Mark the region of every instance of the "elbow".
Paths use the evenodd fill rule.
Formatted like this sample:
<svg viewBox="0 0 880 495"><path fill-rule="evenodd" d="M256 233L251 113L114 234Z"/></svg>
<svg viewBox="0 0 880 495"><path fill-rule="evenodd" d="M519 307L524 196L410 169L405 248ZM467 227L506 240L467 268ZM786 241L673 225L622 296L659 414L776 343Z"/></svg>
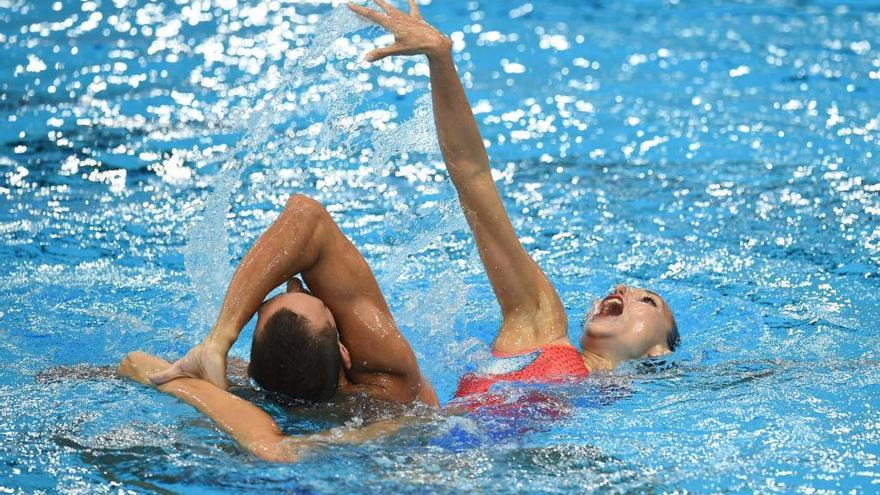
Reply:
<svg viewBox="0 0 880 495"><path fill-rule="evenodd" d="M320 202L312 198L302 194L292 194L287 200L285 207L285 211L314 215L327 212Z"/></svg>
<svg viewBox="0 0 880 495"><path fill-rule="evenodd" d="M453 173L450 173L450 178L456 189L460 192L467 192L482 193L489 188L494 189L495 185L489 166L471 166L463 167ZM452 172L452 166L448 167Z"/></svg>
<svg viewBox="0 0 880 495"><path fill-rule="evenodd" d="M400 402L407 404L419 400L422 395L422 391L426 383L426 379L422 375L415 357L413 355L411 367L412 371L403 376L401 389L399 390L398 395ZM434 405L431 400L428 400L427 405ZM432 391L432 387L428 384L427 388Z"/></svg>
<svg viewBox="0 0 880 495"><path fill-rule="evenodd" d="M451 178L466 181L478 180L487 178L491 181L491 169L488 160L456 159L446 159L446 167L450 172Z"/></svg>
<svg viewBox="0 0 880 495"><path fill-rule="evenodd" d="M329 214L320 202L307 196L300 194L294 194L289 197L285 205L284 214L295 216L299 222L304 222L313 226L317 225L324 220L329 217Z"/></svg>
<svg viewBox="0 0 880 495"><path fill-rule="evenodd" d="M287 448L284 442L280 438L267 441L260 441L249 444L247 447L251 454L260 459L268 462L281 463L295 463L300 461L302 456L301 452Z"/></svg>
<svg viewBox="0 0 880 495"><path fill-rule="evenodd" d="M285 453L260 450L258 451L252 451L252 454L264 461L275 463L296 463L300 460L299 456Z"/></svg>

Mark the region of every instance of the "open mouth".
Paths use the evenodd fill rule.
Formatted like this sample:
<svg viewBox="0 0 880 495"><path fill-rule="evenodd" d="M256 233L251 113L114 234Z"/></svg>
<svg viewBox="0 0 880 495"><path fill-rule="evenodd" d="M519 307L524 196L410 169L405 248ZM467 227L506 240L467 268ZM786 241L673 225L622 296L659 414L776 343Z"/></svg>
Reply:
<svg viewBox="0 0 880 495"><path fill-rule="evenodd" d="M609 295L602 300L599 304L598 310L595 314L596 317L618 316L623 313L624 305L624 299L619 295Z"/></svg>

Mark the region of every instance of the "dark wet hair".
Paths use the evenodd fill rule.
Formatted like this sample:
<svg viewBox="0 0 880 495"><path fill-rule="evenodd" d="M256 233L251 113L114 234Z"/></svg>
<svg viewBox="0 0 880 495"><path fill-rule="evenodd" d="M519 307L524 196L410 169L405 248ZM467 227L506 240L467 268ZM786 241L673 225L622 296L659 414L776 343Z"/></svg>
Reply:
<svg viewBox="0 0 880 495"><path fill-rule="evenodd" d="M680 344L681 339L677 325L673 317L672 326L667 334L666 341L667 346L670 351L675 351L676 347Z"/></svg>
<svg viewBox="0 0 880 495"><path fill-rule="evenodd" d="M312 328L308 320L302 316L287 309L282 308L271 316L260 333L255 335L251 350L248 374L264 389L294 399L313 401L325 401L333 397L338 385L339 371L342 365L336 330L333 326L318 329Z"/></svg>
<svg viewBox="0 0 880 495"><path fill-rule="evenodd" d="M642 374L647 374L658 373L674 369L678 367L678 363L670 358L671 357L667 355L650 358L644 358L636 362L635 367L636 371Z"/></svg>
<svg viewBox="0 0 880 495"><path fill-rule="evenodd" d="M643 358L637 361L636 366L636 370L641 373L656 373L676 368L678 364L667 354L662 356ZM681 339L676 321L672 316L672 324L666 336L666 344L671 353L679 346Z"/></svg>

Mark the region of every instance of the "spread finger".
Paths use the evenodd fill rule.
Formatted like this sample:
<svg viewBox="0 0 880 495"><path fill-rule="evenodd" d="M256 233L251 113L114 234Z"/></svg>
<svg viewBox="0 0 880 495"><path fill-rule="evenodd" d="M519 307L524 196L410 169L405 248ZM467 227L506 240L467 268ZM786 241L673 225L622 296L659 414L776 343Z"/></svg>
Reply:
<svg viewBox="0 0 880 495"><path fill-rule="evenodd" d="M410 14L415 17L421 19L421 17L418 5L416 1L417 0L408 0L409 7L410 11Z"/></svg>
<svg viewBox="0 0 880 495"><path fill-rule="evenodd" d="M378 12L368 8L358 5L348 4L349 9L353 11L360 16L381 26L385 27L386 16Z"/></svg>
<svg viewBox="0 0 880 495"><path fill-rule="evenodd" d="M391 13L397 10L397 9L384 0L373 0L379 7L387 13Z"/></svg>

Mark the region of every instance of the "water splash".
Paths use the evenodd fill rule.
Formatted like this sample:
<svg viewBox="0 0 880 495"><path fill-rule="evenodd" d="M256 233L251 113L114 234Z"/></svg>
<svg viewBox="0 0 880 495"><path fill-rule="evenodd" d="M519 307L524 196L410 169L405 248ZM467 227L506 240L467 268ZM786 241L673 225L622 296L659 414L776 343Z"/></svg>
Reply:
<svg viewBox="0 0 880 495"><path fill-rule="evenodd" d="M387 171L391 166L390 160L392 156L404 152L434 154L439 153L439 148L433 116L431 94L425 94L416 100L413 116L399 126L384 132L376 133L371 141L375 153L370 165L377 170Z"/></svg>
<svg viewBox="0 0 880 495"><path fill-rule="evenodd" d="M356 81L340 78L341 80L326 97L327 111L318 140L317 150L323 150L329 148L333 140L342 138L342 147L348 147L354 141L356 120L352 117L355 109L363 100L363 94L359 89Z"/></svg>
<svg viewBox="0 0 880 495"><path fill-rule="evenodd" d="M444 248L445 238L466 229L466 221L457 200L451 199L430 207L430 213L420 217L414 213L404 214L406 220L396 229L406 238L389 255L379 278L380 287L400 286L407 279L421 279L425 282L416 287L411 287L404 293L396 293L395 305L400 308L395 313L398 323L408 331L410 342L418 342L416 353L420 363L432 363L431 370L446 376L459 376L470 359L477 342L462 335L459 318L468 302L469 285L465 281L460 264L456 263ZM429 264L435 271L429 275L411 272L414 266L424 267ZM450 385L444 381L434 380L435 386L441 387ZM428 300L431 309L426 311Z"/></svg>
<svg viewBox="0 0 880 495"><path fill-rule="evenodd" d="M282 160L292 155L294 148L303 137L302 133L284 132L279 144L274 124L285 119L276 109L284 108L284 102L295 87L307 87L325 74L308 71L327 62L327 51L335 40L349 33L360 30L371 25L343 6L335 9L316 27L315 34L303 55L296 59L289 59L284 66L284 74L270 69L264 83L257 86L272 88L265 96L245 105L243 123L236 125L246 133L230 153L213 183L213 188L199 217L194 221L187 234L187 242L183 249L186 271L191 280L196 303L189 320L191 326L201 328L211 326L222 304L225 288L232 276L229 249L229 236L226 223L231 207L230 199L237 188L242 171L251 164ZM404 152L434 154L439 152L433 118L430 95L426 94L417 99L412 117L389 131L375 133L371 140L374 153L371 167L380 173L388 171L392 156ZM320 132L311 148L317 152L308 159L321 160L335 140L344 148L351 145L354 139L356 122L351 116L364 98L356 80L337 77L337 82L325 97L326 113ZM460 229L464 222L452 223L447 221L422 237L409 243L395 259L403 259L445 233ZM303 180L308 176L303 165L289 174L294 179ZM384 279L395 279L400 273L401 264L396 264ZM339 71L335 66L327 64L327 71ZM268 170L278 170L276 166L268 166Z"/></svg>
<svg viewBox="0 0 880 495"><path fill-rule="evenodd" d="M304 68L310 87L295 84L282 109L263 101L288 75L276 53L307 54L303 41L330 0L306 2L219 1L155 8L157 1L40 3L14 0L5 14L11 28L2 33L7 88L1 115L7 158L0 158L0 252L0 363L0 402L17 405L1 412L0 485L45 492L274 490L332 492L356 486L362 492L501 491L523 486L560 492L595 491L871 491L877 479L877 322L880 309L875 299L880 248L877 148L878 116L877 12L833 4L712 5L676 1L647 14L638 2L605 2L598 7L560 1L539 13L489 0L464 11L448 2L434 2L426 15L454 26L481 18L482 30L463 30L456 42L472 59L457 58L496 167L505 171L503 194L515 226L575 312L617 281L657 287L676 311L685 341L672 369L648 373L623 369L565 394L576 406L571 419L548 424L549 432L497 437L480 417L463 443L451 437L462 429L429 423L431 444L408 433L353 448L323 450L292 468L251 461L196 411L134 384L65 383L52 386L33 383L33 374L45 366L76 362L110 363L117 352L138 347L168 356L182 347L131 330L121 314L137 316L156 336L176 335L191 310L189 284L174 261L183 240L177 226L192 214L180 200L198 192L137 170L175 147L189 164L205 163L188 148L207 134L243 134L255 110L275 114L266 147L291 143L308 165L304 180L331 173L337 186L303 188L341 208L339 218L366 253L388 255L388 224L441 193L435 163L414 163L410 176L374 177L368 138L348 162L310 156L325 116L325 96L346 73L311 78L354 47L337 40L324 61ZM444 295L441 249L460 267L466 257L459 233L450 233L405 259L389 300L397 316L412 290L426 309L401 316L417 323L407 336L422 356L434 356L431 324L418 322ZM488 342L499 319L483 275L467 262L468 304L455 316L467 335ZM419 83L397 58L362 78L380 105L398 105ZM256 235L277 204L236 205L235 234ZM59 441L56 428L88 415L91 427L73 435L88 442L81 448ZM111 193L101 172L128 168L126 191ZM435 384L457 379L440 363L419 359ZM202 60L189 49L214 33L217 58ZM195 95L193 102L170 104L169 87ZM364 112L356 116L387 124L394 111ZM447 360L471 352L441 340ZM288 128L283 121L299 109L315 113ZM277 78L257 76L270 59L279 67ZM197 181L218 176L215 169L192 167ZM413 225L428 238L435 225L431 217ZM41 72L27 72L31 54L47 66ZM130 432L158 423L172 429L149 429L141 440ZM298 183L285 174L276 195ZM260 163L280 164L286 150ZM304 419L296 423L309 432L319 426ZM159 447L149 434L173 438ZM250 103L230 113L246 92ZM411 240L400 227L401 250ZM632 16L644 17L633 36Z"/></svg>
<svg viewBox="0 0 880 495"><path fill-rule="evenodd" d="M209 195L201 214L188 229L186 244L183 249L186 271L191 281L196 303L189 321L191 326L199 328L210 326L219 311L227 284L232 275L229 251L229 238L226 222L231 207L230 200L237 187L242 170L249 165L263 161L267 156L262 150L275 134L273 124L279 117L276 110L281 108L294 86L311 85L315 76L306 73L306 69L319 65L325 59L324 54L333 41L346 34L366 28L369 24L341 5L316 26L316 33L303 56L297 59L288 59L284 65L284 75L275 70L269 70L263 87L273 88L255 104L245 103L253 109L241 113L246 116L243 128L245 134L232 151L213 182L213 190ZM328 120L355 107L341 100L336 102L328 116ZM328 131L326 141L332 139L332 132Z"/></svg>
<svg viewBox="0 0 880 495"><path fill-rule="evenodd" d="M214 191L209 195L202 214L188 230L186 243L183 249L185 269L192 283L192 289L196 303L189 319L190 326L205 327L212 324L221 306L225 288L232 275L232 271L228 249L228 234L225 223L230 207L229 200L236 184L234 178L231 174L218 175Z"/></svg>
<svg viewBox="0 0 880 495"><path fill-rule="evenodd" d="M390 254L381 274L378 279L381 286L390 287L401 279L409 263L410 257L426 249L433 243L437 242L442 236L463 230L467 227L463 214L456 199L450 199L436 205L431 205L431 214L440 216L436 219L431 216L418 216L414 213L408 214L397 230L407 235L405 241L396 246ZM448 256L441 251L440 257L445 261L449 261Z"/></svg>

